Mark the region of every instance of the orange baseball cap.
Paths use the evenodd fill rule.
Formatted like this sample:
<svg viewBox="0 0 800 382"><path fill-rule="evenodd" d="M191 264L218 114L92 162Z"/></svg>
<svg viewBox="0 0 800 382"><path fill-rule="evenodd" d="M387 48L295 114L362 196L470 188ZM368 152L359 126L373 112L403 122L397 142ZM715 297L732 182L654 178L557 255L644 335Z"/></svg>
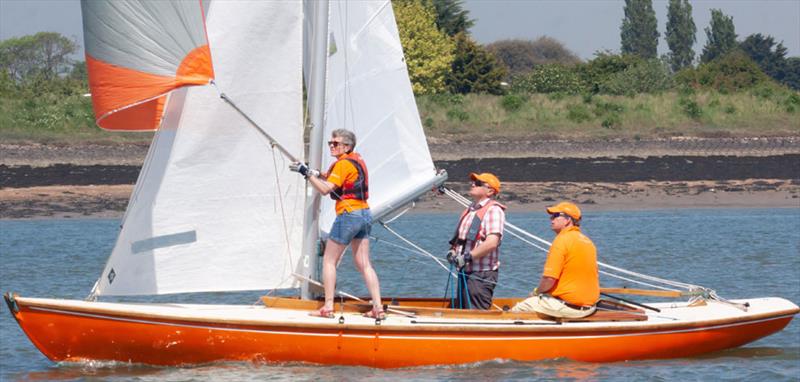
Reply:
<svg viewBox="0 0 800 382"><path fill-rule="evenodd" d="M577 221L581 219L581 212L579 208L575 204L568 202L562 202L557 204L546 209L547 213L550 214L563 213L571 217Z"/></svg>
<svg viewBox="0 0 800 382"><path fill-rule="evenodd" d="M500 188L501 184L498 178L494 174L488 173L484 173L478 174L474 173L470 173L470 179L474 181L480 181L485 183L491 188L495 191L495 195L500 193Z"/></svg>

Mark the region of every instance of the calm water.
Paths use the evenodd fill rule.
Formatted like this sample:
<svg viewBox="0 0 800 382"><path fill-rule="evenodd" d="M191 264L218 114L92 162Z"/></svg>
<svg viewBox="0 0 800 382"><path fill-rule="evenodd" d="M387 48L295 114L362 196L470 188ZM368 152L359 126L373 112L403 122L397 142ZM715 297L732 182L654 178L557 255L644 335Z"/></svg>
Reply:
<svg viewBox="0 0 800 382"><path fill-rule="evenodd" d="M666 380L800 380L800 325L795 319L784 331L741 348L690 359L590 364L559 360L525 363L498 360L469 365L402 369L389 371L350 367L326 367L300 364L280 365L240 363L225 363L186 368L161 368L122 364L53 364L36 350L6 311L0 315L0 380L285 380L387 380L402 379L464 380L565 379L614 380L647 379ZM630 269L714 288L725 298L780 296L800 303L800 209L709 209L590 213L585 218L584 229L597 244L601 261ZM117 220L44 220L36 221L0 221L0 290L12 290L24 296L71 298L84 298L102 269L117 233ZM398 296L443 296L447 275L427 259L397 246L400 242L382 229L374 229L379 240L373 242L373 262L379 274L384 294ZM545 254L509 237L504 242L498 296L523 295L538 279ZM397 220L392 227L427 249L441 256L456 218L455 214L412 214ZM545 214L509 214L509 221L545 238L553 239ZM340 268L340 289L359 295L367 294L348 256ZM214 296L219 302L250 303L257 300L259 292ZM155 298L161 301L207 301L208 295L186 295ZM620 282L604 279L603 285L620 286Z"/></svg>

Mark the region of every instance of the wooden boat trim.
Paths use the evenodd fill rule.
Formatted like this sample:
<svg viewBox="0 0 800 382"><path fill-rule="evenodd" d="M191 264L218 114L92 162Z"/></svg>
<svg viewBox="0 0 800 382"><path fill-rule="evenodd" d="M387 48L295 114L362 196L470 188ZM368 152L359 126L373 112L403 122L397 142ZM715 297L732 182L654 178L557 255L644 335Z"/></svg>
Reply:
<svg viewBox="0 0 800 382"><path fill-rule="evenodd" d="M693 295L677 291L658 290L642 289L616 288L600 288L600 292L603 293L624 294L631 295L650 296L654 297L677 298Z"/></svg>
<svg viewBox="0 0 800 382"><path fill-rule="evenodd" d="M498 320L484 323L452 321L433 324L430 320L411 320L398 316L393 316L377 325L371 320L358 316L345 316L345 323L339 324L337 320L321 319L320 323L311 322L271 321L244 319L219 319L215 317L178 317L174 315L138 312L122 313L113 309L102 307L77 307L34 301L24 298L15 297L17 303L22 309L38 310L69 315L86 316L122 321L140 322L157 325L167 325L205 327L226 330L240 330L262 332L276 331L260 329L266 326L275 328L280 333L311 335L359 335L355 333L340 334L341 330L377 332L424 332L477 334L492 333L499 338L509 338L509 335L524 333L536 334L545 338L559 338L559 334L571 334L566 338L592 338L625 335L639 335L698 331L751 324L766 321L789 318L797 314L800 309L788 309L751 315L746 317L717 319L687 322L683 321L664 323L616 323L604 326L597 323L578 323L560 324L538 320L509 320L505 326ZM308 330L319 330L333 333L307 333ZM350 317L362 322L350 323ZM301 333L291 329L304 329ZM397 338L413 338L404 335Z"/></svg>

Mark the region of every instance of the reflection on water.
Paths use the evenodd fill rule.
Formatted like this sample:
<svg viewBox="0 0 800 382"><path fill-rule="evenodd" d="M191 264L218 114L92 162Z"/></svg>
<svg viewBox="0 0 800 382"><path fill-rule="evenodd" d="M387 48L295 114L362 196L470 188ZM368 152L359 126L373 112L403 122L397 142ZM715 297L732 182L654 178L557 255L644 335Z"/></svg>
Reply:
<svg viewBox="0 0 800 382"><path fill-rule="evenodd" d="M744 347L687 359L621 362L608 364L591 364L562 360L523 362L496 360L464 365L433 366L393 370L301 364L245 363L220 363L180 368L97 362L53 364L41 355L26 338L9 314L0 314L0 380L110 380L114 381L187 380L358 380L375 381L404 379L421 380L518 380L541 379L591 380L740 380L745 379L797 380L800 375L800 325L795 319L784 331ZM778 296L800 303L800 209L643 211L587 213L583 228L597 244L601 261L633 270L711 287L727 298ZM14 290L24 296L71 298L84 298L99 275L116 236L119 222L112 220L41 220L37 221L0 221L0 291ZM373 233L381 239L371 243L373 264L378 271L385 296L442 296L448 275L426 258L399 248L396 239L378 226ZM503 239L498 296L518 296L529 291L541 272L544 255L517 240ZM411 214L396 221L392 227L436 255L443 254L455 217L447 214ZM195 294L134 298L138 301L248 304L257 301L260 291L222 294ZM357 295L367 295L363 283L348 254L340 267L339 288ZM510 221L547 239L552 239L546 214L509 214ZM622 286L618 280L602 278L603 285ZM775 235L775 227L782 227L781 235Z"/></svg>

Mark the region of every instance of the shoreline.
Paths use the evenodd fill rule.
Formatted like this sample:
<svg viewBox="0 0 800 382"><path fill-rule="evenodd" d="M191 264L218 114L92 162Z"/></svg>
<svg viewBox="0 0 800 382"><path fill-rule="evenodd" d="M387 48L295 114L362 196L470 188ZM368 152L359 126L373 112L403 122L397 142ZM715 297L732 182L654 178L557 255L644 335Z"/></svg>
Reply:
<svg viewBox="0 0 800 382"><path fill-rule="evenodd" d="M679 137L647 140L541 141L511 141L495 138L479 143L458 141L457 137L428 137L432 157L437 165L448 170L450 181L445 185L464 195L468 192L467 179L470 172L495 172L502 181L501 202L508 205L510 212L538 212L560 200L571 200L587 211L674 209L697 208L800 208L800 136L786 137L716 138L695 138ZM108 144L84 142L75 144L0 143L0 219L99 218L119 218L123 215L149 146L145 143L122 143ZM420 199L410 213L435 212L458 213L462 207L445 196L435 196L430 193Z"/></svg>
<svg viewBox="0 0 800 382"><path fill-rule="evenodd" d="M751 180L742 181L644 182L601 183L573 182L509 182L504 184L499 200L507 205L509 213L539 212L561 200L570 200L579 204L584 211L615 211L727 208L800 208L800 182L773 179ZM71 186L57 185L20 188L0 188L0 220L76 219L87 218L122 218L134 185L105 185ZM458 213L464 208L446 196L429 193L419 200L409 213ZM463 183L452 182L445 185L462 194L467 194Z"/></svg>

